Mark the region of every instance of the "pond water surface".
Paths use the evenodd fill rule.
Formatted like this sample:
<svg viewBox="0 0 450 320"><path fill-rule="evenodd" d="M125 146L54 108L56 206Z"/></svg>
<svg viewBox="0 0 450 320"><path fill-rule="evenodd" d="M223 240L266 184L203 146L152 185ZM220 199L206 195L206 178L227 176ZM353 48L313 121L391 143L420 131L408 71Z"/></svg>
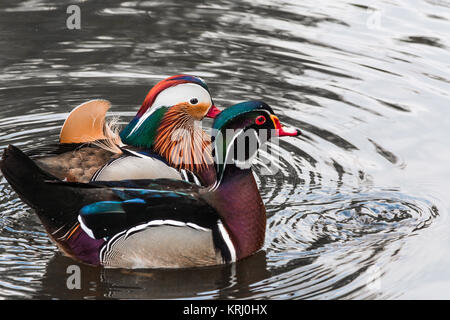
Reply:
<svg viewBox="0 0 450 320"><path fill-rule="evenodd" d="M126 122L135 114L149 89L158 81L170 75L185 73L201 76L208 84L217 106L226 107L243 100L258 99L271 104L283 123L302 129L303 136L281 140L268 157L277 169L274 175L264 174L264 153L253 166L268 213L268 224L265 247L254 256L232 265L191 270L108 270L81 265L82 283L80 291L66 289L67 268L75 262L62 255L49 239L34 212L23 203L0 174L0 298L142 298L243 299L247 298L292 299L323 299L450 298L450 2L443 0L364 1L282 0L207 1L7 1L0 2L0 148L13 144L26 150L56 141L63 121L73 107L92 98L105 98L112 102L111 112ZM78 4L81 10L81 30L68 30L66 9L71 4Z"/></svg>

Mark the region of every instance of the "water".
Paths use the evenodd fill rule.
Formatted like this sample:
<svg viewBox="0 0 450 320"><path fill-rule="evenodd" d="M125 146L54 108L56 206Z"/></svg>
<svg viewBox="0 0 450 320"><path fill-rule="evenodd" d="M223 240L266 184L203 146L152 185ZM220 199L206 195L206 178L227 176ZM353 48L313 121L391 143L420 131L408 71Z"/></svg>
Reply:
<svg viewBox="0 0 450 320"><path fill-rule="evenodd" d="M113 105L111 112L128 121L135 113L150 87L166 76L182 73L197 74L207 80L217 105L224 107L243 100L261 99L273 106L281 121L302 130L302 137L284 139L269 157L279 171L274 175L264 175L263 153L255 164L259 187L268 211L268 229L264 248L254 256L232 265L192 270L107 270L81 265L82 290L67 290L67 269L74 261L61 255L49 239L33 211L20 201L0 175L0 298L184 298L201 299L222 298L321 299L450 298L450 205L449 201L450 155L449 145L450 127L450 2L443 0L365 1L296 1L292 0L206 1L80 1L82 30L68 30L66 8L77 1L24 1L2 1L0 7L0 148L12 143L26 150L57 140L63 120L74 106L93 98L107 98Z"/></svg>

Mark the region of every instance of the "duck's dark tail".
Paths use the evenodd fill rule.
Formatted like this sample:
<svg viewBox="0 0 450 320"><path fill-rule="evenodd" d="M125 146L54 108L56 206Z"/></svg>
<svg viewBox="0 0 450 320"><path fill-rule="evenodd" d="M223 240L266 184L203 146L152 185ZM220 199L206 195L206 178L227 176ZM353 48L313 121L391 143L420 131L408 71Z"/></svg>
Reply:
<svg viewBox="0 0 450 320"><path fill-rule="evenodd" d="M78 188L69 186L65 186L63 182L54 176L40 168L37 164L18 148L10 144L4 151L0 164L0 169L6 179L22 200L35 210L48 232L52 234L58 231L59 234L72 228L77 222L78 213L80 208L85 204L84 201L89 200L96 201L95 197L86 197L86 188ZM87 193L93 195L92 191Z"/></svg>
<svg viewBox="0 0 450 320"><path fill-rule="evenodd" d="M46 200L50 200L50 193L48 195L44 181L57 181L57 178L39 168L28 156L15 146L9 145L4 151L0 164L0 168L4 176L23 201L33 208L37 208L41 204L46 202Z"/></svg>

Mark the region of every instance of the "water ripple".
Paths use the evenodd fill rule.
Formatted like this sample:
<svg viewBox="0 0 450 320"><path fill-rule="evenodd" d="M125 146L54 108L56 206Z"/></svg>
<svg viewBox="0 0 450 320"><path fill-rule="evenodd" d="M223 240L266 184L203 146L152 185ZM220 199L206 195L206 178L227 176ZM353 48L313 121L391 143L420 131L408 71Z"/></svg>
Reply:
<svg viewBox="0 0 450 320"><path fill-rule="evenodd" d="M105 98L112 102L111 113L121 116L122 124L131 119L152 85L171 74L190 73L201 76L208 82L216 104L223 107L248 99L263 100L272 105L282 123L300 128L302 136L272 142L265 151L261 151L254 164L255 174L268 214L266 242L262 251L236 264L196 270L108 270L82 265L82 289L77 292L65 289L66 270L74 261L61 255L48 238L33 211L22 202L0 174L0 298L140 298L241 299L264 298L289 299L362 299L445 296L450 282L448 250L449 204L447 198L450 154L448 146L450 75L448 65L450 58L449 18L444 10L449 4L439 0L381 1L370 5L363 1L348 2L277 0L195 2L155 1L79 2L82 12L82 30L67 30L64 23L66 4L49 0L24 0L0 3L0 149L12 143L26 150L56 141L63 121L73 107L90 99Z"/></svg>

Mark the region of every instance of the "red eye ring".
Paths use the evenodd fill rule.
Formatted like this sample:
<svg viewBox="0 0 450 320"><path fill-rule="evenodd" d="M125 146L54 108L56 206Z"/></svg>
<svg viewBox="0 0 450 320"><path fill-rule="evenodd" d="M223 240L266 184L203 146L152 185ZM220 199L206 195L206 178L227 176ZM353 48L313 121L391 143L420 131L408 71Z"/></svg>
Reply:
<svg viewBox="0 0 450 320"><path fill-rule="evenodd" d="M266 122L266 118L262 115L260 116L259 116L255 119L255 123L258 125L261 125L265 123Z"/></svg>

